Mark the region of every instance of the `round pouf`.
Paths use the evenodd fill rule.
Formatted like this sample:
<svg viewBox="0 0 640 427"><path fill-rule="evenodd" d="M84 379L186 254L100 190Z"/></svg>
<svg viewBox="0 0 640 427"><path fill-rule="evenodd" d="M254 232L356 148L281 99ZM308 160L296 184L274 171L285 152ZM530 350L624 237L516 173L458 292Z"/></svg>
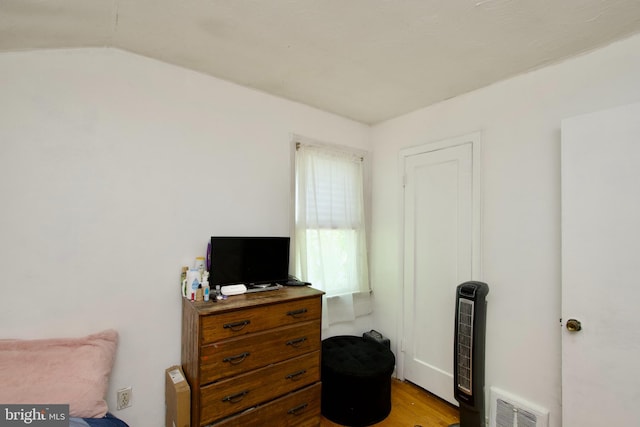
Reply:
<svg viewBox="0 0 640 427"><path fill-rule="evenodd" d="M385 346L379 343L356 336L336 336L322 340L322 357L321 368L322 390L321 411L324 416L335 423L348 426L361 427L372 425L386 418L391 410L391 376L395 363L395 358L392 352Z"/></svg>

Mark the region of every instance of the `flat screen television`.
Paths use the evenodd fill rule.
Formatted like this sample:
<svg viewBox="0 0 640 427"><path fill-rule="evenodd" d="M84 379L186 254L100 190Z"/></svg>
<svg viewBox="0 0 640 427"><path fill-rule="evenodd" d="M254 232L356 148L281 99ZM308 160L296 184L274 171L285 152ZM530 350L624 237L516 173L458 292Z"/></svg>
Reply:
<svg viewBox="0 0 640 427"><path fill-rule="evenodd" d="M270 283L279 283L284 284L288 280L290 237L220 237L212 236L211 241L211 250L209 262L209 282L211 286L235 284L256 285Z"/></svg>

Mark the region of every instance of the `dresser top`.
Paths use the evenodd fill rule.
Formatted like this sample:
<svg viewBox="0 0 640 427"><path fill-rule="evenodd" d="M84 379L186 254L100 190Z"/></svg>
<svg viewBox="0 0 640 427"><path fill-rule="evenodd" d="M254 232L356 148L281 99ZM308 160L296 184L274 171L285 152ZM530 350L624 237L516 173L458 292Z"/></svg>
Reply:
<svg viewBox="0 0 640 427"><path fill-rule="evenodd" d="M185 304L191 305L201 315L213 313L217 313L255 306L273 304L300 299L319 297L325 292L306 286L297 287L299 286L289 287L286 286L280 289L229 296L226 300L222 300L203 302L194 302L183 298Z"/></svg>

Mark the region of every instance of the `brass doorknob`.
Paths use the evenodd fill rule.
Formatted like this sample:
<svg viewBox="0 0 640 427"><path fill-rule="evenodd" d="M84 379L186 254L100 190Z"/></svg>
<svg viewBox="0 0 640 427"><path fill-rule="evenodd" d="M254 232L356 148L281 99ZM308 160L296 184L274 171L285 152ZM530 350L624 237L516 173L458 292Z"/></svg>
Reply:
<svg viewBox="0 0 640 427"><path fill-rule="evenodd" d="M581 322L575 319L569 319L566 324L566 327L568 331L572 332L576 332L581 330L582 329L581 324Z"/></svg>

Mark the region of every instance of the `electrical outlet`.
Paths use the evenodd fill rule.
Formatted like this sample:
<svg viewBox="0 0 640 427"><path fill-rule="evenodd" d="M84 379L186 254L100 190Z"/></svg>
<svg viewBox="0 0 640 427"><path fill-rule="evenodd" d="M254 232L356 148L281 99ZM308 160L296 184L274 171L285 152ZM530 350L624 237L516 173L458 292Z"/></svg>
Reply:
<svg viewBox="0 0 640 427"><path fill-rule="evenodd" d="M132 393L132 387L131 386L124 388L117 391L117 410L121 410L131 406L132 402L131 403Z"/></svg>

